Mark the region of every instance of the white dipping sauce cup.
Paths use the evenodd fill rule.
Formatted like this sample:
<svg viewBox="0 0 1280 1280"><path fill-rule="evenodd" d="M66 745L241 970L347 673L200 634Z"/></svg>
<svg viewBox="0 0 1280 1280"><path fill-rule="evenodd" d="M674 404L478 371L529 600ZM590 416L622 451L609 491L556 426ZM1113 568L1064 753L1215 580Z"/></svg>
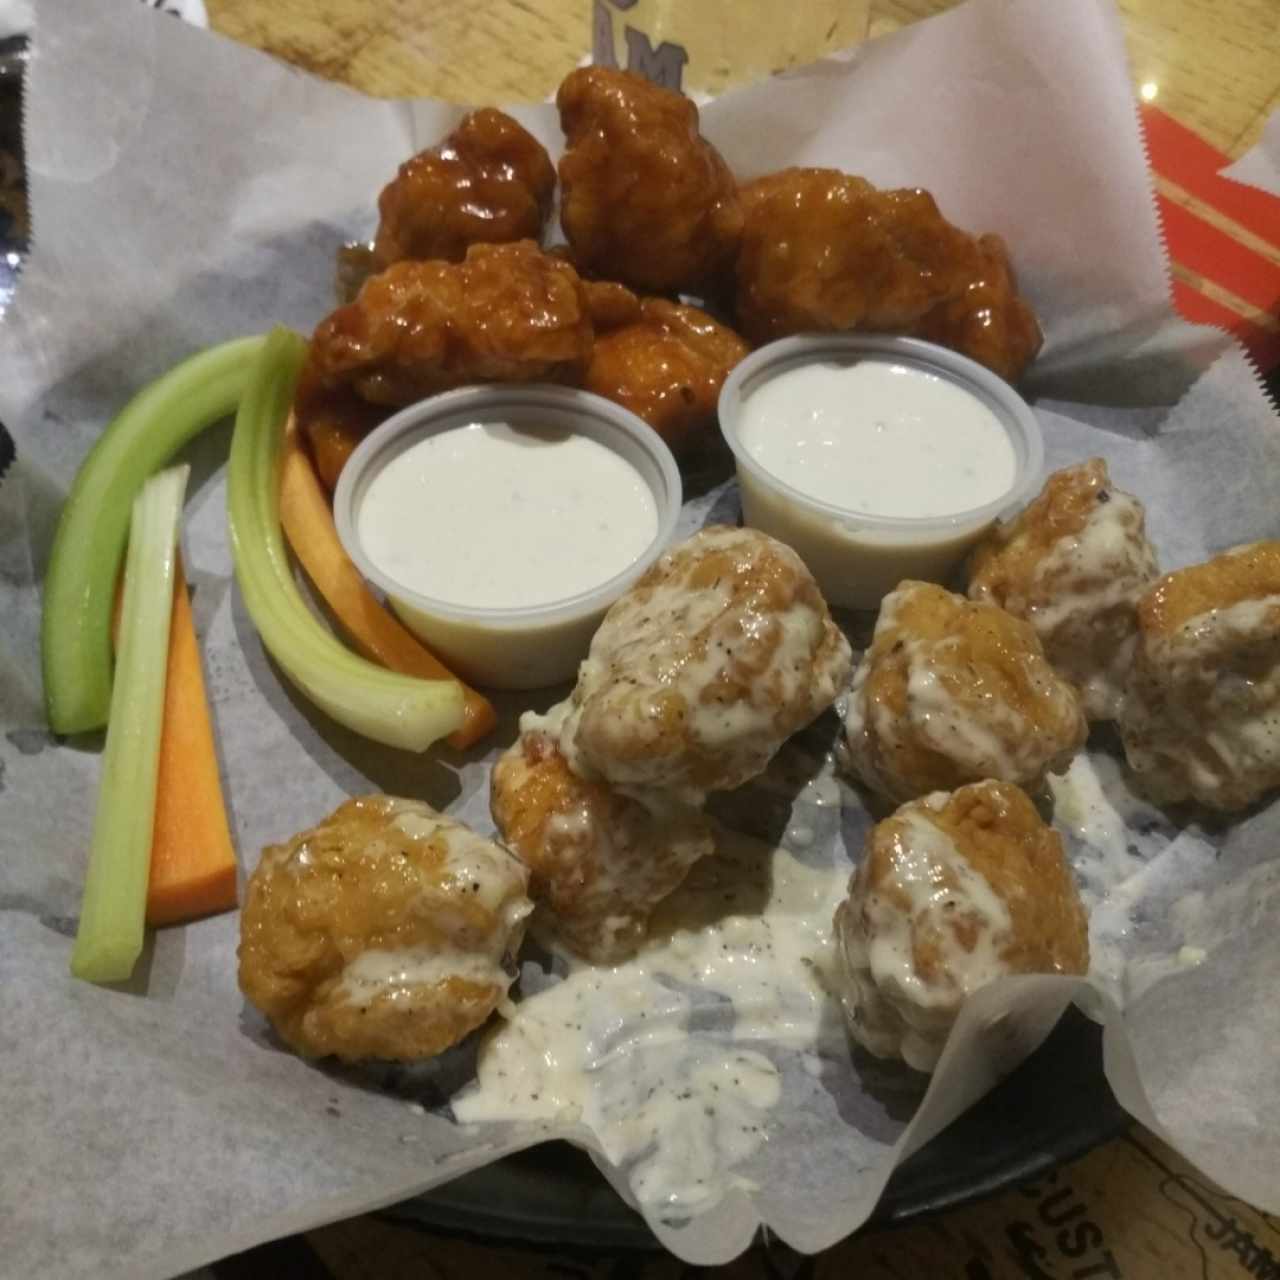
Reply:
<svg viewBox="0 0 1280 1280"><path fill-rule="evenodd" d="M830 604L871 610L904 579L944 581L964 555L998 518L1023 505L1041 482L1044 456L1040 428L1029 406L1010 385L983 366L951 350L918 339L858 334L815 334L785 338L763 346L738 364L725 382L718 401L721 430L735 457L745 523L790 545L806 563ZM982 506L942 516L896 517L863 513L808 496L763 468L742 445L738 431L743 405L754 390L783 372L811 363L852 364L869 360L905 365L946 379L982 402L1006 429L1015 457L1015 477L1007 492Z"/></svg>
<svg viewBox="0 0 1280 1280"><path fill-rule="evenodd" d="M599 396L574 388L540 385L510 384L464 388L442 393L399 411L362 441L343 468L333 501L338 538L362 574L383 591L398 616L457 674L472 683L506 689L537 689L572 678L604 613L657 559L672 537L682 505L681 479L672 453L656 431L631 412ZM431 599L395 580L371 560L360 540L358 512L373 479L391 460L426 437L476 422L504 422L516 427L554 427L583 434L618 454L636 470L653 494L658 520L657 534L642 554L618 574L577 595L521 608L473 607ZM451 546L423 548L423 554L449 556ZM459 527L456 538L464 541L468 530ZM478 509L474 519L484 521L487 512Z"/></svg>

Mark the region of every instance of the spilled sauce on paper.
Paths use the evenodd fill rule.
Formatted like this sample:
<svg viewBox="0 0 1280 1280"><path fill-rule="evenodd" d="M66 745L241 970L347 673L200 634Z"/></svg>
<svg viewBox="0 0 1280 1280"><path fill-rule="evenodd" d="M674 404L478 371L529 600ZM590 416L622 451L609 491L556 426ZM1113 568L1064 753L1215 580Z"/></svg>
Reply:
<svg viewBox="0 0 1280 1280"><path fill-rule="evenodd" d="M1195 966L1205 958L1206 949L1190 940L1199 933L1196 920L1204 895L1193 891L1166 898L1161 892L1162 885L1194 883L1211 867L1218 854L1213 844L1194 826L1181 827L1130 788L1119 762L1106 754L1078 754L1065 775L1048 777L1054 803L1054 826L1062 832L1090 920L1091 978L1123 1007L1165 977Z"/></svg>
<svg viewBox="0 0 1280 1280"><path fill-rule="evenodd" d="M572 965L565 980L507 1009L506 1020L480 1050L476 1082L452 1100L459 1122L524 1121L583 1125L593 1133L607 1159L625 1169L634 1197L646 1209L667 1220L685 1219L710 1207L730 1189L754 1186L737 1168L769 1140L771 1112L781 1095L781 1070L767 1048L782 1046L812 1057L825 1034L844 1038L843 1022L828 979L834 959L831 918L846 889L849 871L842 859L806 864L802 850L814 834L803 822L790 824L779 848L726 830L715 855L696 864L684 886L656 911L647 945L632 959L612 967ZM839 806L839 791L827 764L806 786L796 809Z"/></svg>

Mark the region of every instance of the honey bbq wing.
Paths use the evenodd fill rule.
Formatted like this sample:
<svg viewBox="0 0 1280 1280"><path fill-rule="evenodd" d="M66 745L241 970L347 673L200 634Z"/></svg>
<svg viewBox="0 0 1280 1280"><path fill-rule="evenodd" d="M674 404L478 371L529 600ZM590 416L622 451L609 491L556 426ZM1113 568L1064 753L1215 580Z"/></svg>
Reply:
<svg viewBox="0 0 1280 1280"><path fill-rule="evenodd" d="M369 404L350 388L327 390L319 383L312 365L307 363L296 389L293 409L296 422L307 443L317 474L330 491L335 489L342 469L361 441L394 410L389 406Z"/></svg>
<svg viewBox="0 0 1280 1280"><path fill-rule="evenodd" d="M613 281L591 279L584 277L582 281L586 297L588 310L597 337L603 333L639 322L642 315L642 303L640 298L624 285ZM555 247L548 251L571 261L565 245Z"/></svg>
<svg viewBox="0 0 1280 1280"><path fill-rule="evenodd" d="M725 378L750 349L738 335L700 309L659 298L647 298L638 304L634 318L614 326L597 322L597 335L584 380L585 388L618 403L650 423L677 454L694 445L715 428L718 397ZM599 290L593 310L608 319L610 312L625 314L620 300L595 286Z"/></svg>
<svg viewBox="0 0 1280 1280"><path fill-rule="evenodd" d="M955 348L1012 381L1040 349L1040 330L1033 314L1018 294L1006 250L997 236L974 237L947 222L930 193L916 189L878 190L865 180L833 169L792 168L761 178L742 187L744 224L736 271L736 307L740 328L754 344L800 332L853 330L915 334Z"/></svg>
<svg viewBox="0 0 1280 1280"><path fill-rule="evenodd" d="M633 73L589 66L572 72L561 85L556 99L567 145L559 166L561 185L561 223L575 262L586 272L650 292L695 292L728 269L737 246L742 221L735 180L719 153L699 132L698 109L687 97L655 85Z"/></svg>
<svg viewBox="0 0 1280 1280"><path fill-rule="evenodd" d="M1005 241L995 234L984 234L976 240L977 260L971 272L964 273L955 293L926 313L911 331L913 335L956 350L992 370L1010 382L1016 382L1042 346L1042 335L1036 315L1019 292Z"/></svg>
<svg viewBox="0 0 1280 1280"><path fill-rule="evenodd" d="M405 259L461 261L472 244L539 240L554 194L555 170L544 147L509 115L489 107L469 113L441 143L410 158L383 190L378 200L380 217L373 252L373 267L378 271Z"/></svg>
<svg viewBox="0 0 1280 1280"><path fill-rule="evenodd" d="M544 381L576 383L580 380L591 351L593 332L582 282L569 263L544 253L529 240L505 245L473 245L462 263L401 261L368 280L353 302L334 311L315 329L302 382L316 394L349 391L367 403L385 406L405 405L439 391L474 382Z"/></svg>

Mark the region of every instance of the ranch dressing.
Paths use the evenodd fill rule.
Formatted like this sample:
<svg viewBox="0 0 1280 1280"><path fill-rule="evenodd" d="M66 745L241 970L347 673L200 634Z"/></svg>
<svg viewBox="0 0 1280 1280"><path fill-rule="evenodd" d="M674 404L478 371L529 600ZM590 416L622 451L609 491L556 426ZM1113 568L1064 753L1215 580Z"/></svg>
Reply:
<svg viewBox="0 0 1280 1280"><path fill-rule="evenodd" d="M652 490L638 471L613 449L583 434L561 430L475 422L426 436L393 457L371 479L355 512L358 537L368 557L386 575L416 593L444 603L479 608L520 608L549 604L588 591L625 570L645 552L658 533L658 513Z"/></svg>
<svg viewBox="0 0 1280 1280"><path fill-rule="evenodd" d="M767 1141L783 1086L779 1066L761 1047L781 1043L796 1048L816 1074L821 1053L837 1051L844 1035L834 996L833 914L844 893L848 866L831 860L812 866L786 851L725 831L715 856L696 863L680 890L658 906L647 943L635 957L616 966L590 966L570 960L565 978L505 1011L508 1021L491 1035L480 1051L476 1082L452 1101L459 1122L526 1121L589 1125L610 1162L623 1166L638 1204L663 1220L675 1222L707 1209L733 1188L753 1188L749 1160ZM816 819L840 800L827 766L806 787L801 806Z"/></svg>
<svg viewBox="0 0 1280 1280"><path fill-rule="evenodd" d="M999 499L1012 488L1018 466L1006 427L985 403L948 379L904 364L867 360L851 364L813 363L787 369L751 391L743 403L737 434L743 447L767 472L809 497L854 512L887 517L939 517L971 510Z"/></svg>
<svg viewBox="0 0 1280 1280"><path fill-rule="evenodd" d="M1182 886L1205 882L1219 859L1219 849L1195 824L1181 826L1135 791L1120 762L1107 754L1081 752L1065 774L1046 779L1053 799L1054 827L1061 833L1089 919L1090 979L1122 1006L1136 999L1158 979L1196 965L1214 936L1188 927L1187 910L1202 894L1182 895Z"/></svg>

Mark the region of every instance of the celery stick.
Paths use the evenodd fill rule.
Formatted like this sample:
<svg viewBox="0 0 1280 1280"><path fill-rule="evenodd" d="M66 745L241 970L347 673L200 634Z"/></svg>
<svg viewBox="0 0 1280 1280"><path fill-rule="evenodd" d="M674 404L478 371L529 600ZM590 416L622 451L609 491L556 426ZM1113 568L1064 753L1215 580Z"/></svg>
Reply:
<svg viewBox="0 0 1280 1280"><path fill-rule="evenodd" d="M169 469L147 481L133 503L120 627L120 639L80 921L71 958L71 973L94 983L127 980L142 949L175 576L176 539L189 470L185 465Z"/></svg>
<svg viewBox="0 0 1280 1280"><path fill-rule="evenodd" d="M50 727L59 734L88 731L106 724L111 695L112 662L111 621L116 583L125 548L132 504L145 481L200 431L235 412L251 362L264 341L257 337L227 342L188 359L140 391L105 430L83 462L61 515L44 584L42 641L46 706Z"/></svg>
<svg viewBox="0 0 1280 1280"><path fill-rule="evenodd" d="M234 563L242 596L266 649L305 696L331 718L363 736L396 747L420 752L458 728L463 720L464 692L457 680L426 680L392 673L353 654L315 618L300 594L285 547L279 515L280 469L287 417L305 348L303 340L286 329L272 331L255 363L237 413L228 472L228 505Z"/></svg>

